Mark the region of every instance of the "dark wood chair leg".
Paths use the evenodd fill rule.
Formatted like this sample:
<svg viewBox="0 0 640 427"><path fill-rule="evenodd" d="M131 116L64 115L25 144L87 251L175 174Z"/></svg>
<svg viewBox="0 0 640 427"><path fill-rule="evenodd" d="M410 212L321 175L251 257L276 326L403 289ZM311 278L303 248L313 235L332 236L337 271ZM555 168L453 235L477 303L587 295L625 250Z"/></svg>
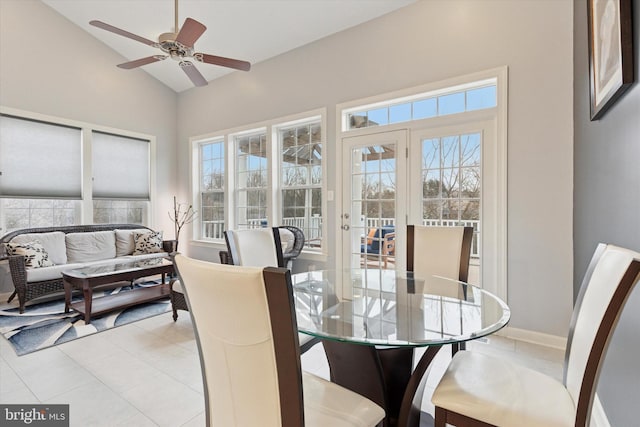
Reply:
<svg viewBox="0 0 640 427"><path fill-rule="evenodd" d="M435 407L435 416L434 427L445 427L446 425L447 412L443 408L437 407Z"/></svg>
<svg viewBox="0 0 640 427"><path fill-rule="evenodd" d="M10 296L7 301L7 303L9 303L14 299L17 294L17 293L18 292L14 291L13 292Z"/></svg>

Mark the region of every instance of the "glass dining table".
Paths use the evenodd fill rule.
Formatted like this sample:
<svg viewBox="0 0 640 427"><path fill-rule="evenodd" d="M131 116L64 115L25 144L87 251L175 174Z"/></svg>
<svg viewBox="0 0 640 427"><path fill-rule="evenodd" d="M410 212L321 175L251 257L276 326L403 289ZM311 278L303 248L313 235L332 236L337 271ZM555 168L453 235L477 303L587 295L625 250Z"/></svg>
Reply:
<svg viewBox="0 0 640 427"><path fill-rule="evenodd" d="M511 314L508 306L496 296L476 286L435 276L418 277L412 272L372 269L354 269L350 270L317 270L292 275L296 314L299 332L321 338L327 358L332 381L367 397L384 408L386 413L384 426L419 426L423 393L429 366L439 350L447 344L458 345L496 332L508 323ZM414 350L418 347L427 347L418 361L414 364Z"/></svg>

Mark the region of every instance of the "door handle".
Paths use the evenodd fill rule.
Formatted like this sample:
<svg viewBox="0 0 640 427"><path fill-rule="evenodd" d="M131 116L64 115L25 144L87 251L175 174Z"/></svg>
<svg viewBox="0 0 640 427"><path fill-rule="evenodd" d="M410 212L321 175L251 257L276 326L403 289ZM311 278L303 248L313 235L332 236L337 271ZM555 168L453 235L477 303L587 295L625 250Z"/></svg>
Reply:
<svg viewBox="0 0 640 427"><path fill-rule="evenodd" d="M345 224L346 225L341 226L341 229L345 231L348 231L350 228L350 226Z"/></svg>

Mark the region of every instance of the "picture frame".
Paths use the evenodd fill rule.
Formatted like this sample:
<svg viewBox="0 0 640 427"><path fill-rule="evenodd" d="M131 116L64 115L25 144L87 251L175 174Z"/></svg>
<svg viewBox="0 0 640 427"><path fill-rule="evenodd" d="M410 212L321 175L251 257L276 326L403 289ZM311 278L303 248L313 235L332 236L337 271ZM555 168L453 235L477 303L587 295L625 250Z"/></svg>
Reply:
<svg viewBox="0 0 640 427"><path fill-rule="evenodd" d="M591 120L598 120L634 82L634 70L632 24L632 0L586 0L588 4L589 30L589 53Z"/></svg>

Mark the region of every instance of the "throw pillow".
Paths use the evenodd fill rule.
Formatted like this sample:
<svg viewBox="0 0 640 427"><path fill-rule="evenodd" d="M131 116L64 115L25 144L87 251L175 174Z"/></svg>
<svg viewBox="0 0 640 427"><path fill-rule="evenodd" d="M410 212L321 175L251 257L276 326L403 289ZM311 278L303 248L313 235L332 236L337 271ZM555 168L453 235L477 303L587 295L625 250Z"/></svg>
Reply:
<svg viewBox="0 0 640 427"><path fill-rule="evenodd" d="M54 265L50 259L48 254L41 243L37 241L31 241L33 242L19 243L6 243L5 245L8 255L21 255L25 257L25 267L30 268L34 268L49 267Z"/></svg>
<svg viewBox="0 0 640 427"><path fill-rule="evenodd" d="M134 250L133 255L136 255L154 253L163 252L162 241L162 230L157 232L153 232L141 233L134 232L135 249Z"/></svg>

